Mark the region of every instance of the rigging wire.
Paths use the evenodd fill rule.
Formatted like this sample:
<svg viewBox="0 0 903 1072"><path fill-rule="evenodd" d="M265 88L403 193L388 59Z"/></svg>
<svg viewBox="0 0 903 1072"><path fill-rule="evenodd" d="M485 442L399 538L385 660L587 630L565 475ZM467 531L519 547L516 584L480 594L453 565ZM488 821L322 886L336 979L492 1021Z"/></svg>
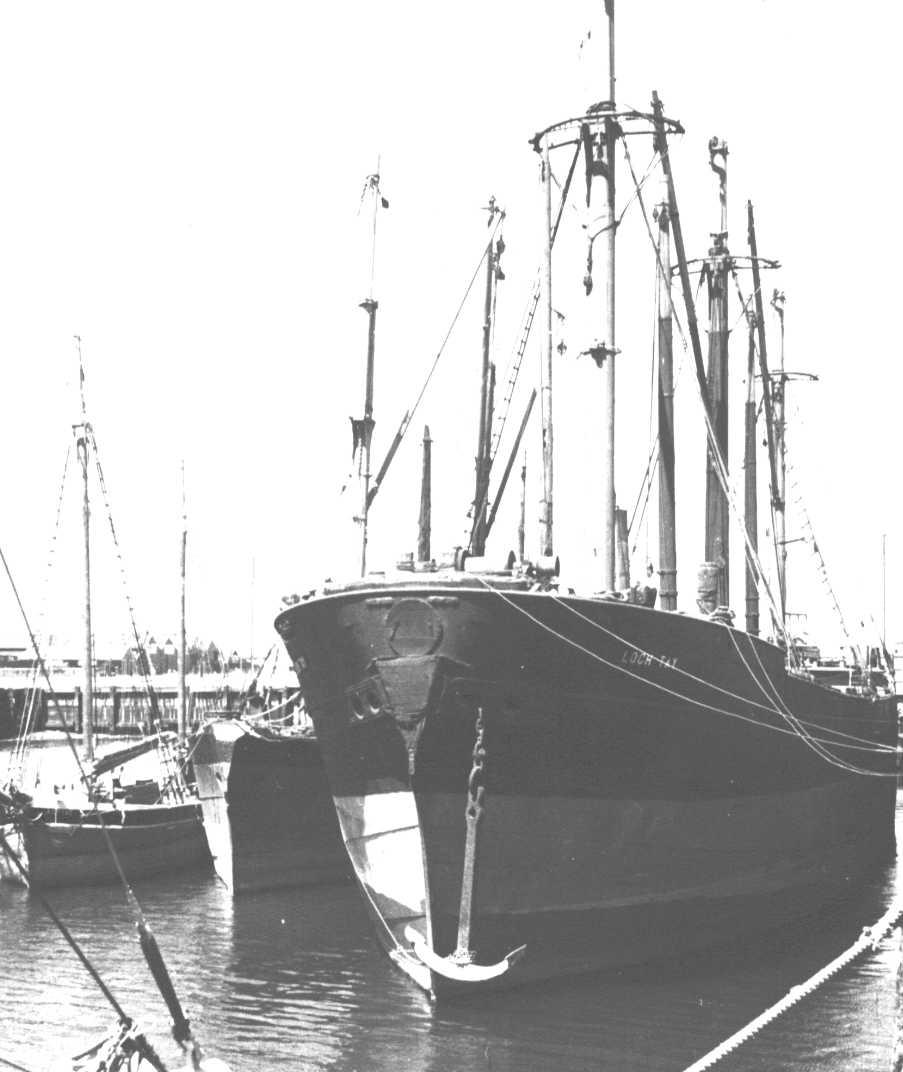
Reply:
<svg viewBox="0 0 903 1072"><path fill-rule="evenodd" d="M552 598L571 613L611 638L645 657L655 659L654 655L601 624L578 610L555 594ZM769 713L774 713L773 705L764 705L746 696L741 695L697 676L678 666L671 666L670 670L714 691ZM862 738L845 735L868 746L868 751L874 747L874 743ZM878 746L877 751L895 754L895 749L891 746ZM821 732L835 732L830 727L815 725ZM691 702L693 698L683 697Z"/></svg>
<svg viewBox="0 0 903 1072"><path fill-rule="evenodd" d="M793 729L765 723L756 718L723 708L685 694L654 681L621 664L615 663L550 626L521 606L498 588L494 587L477 574L473 576L489 591L499 596L501 600L549 634L607 667L654 689L696 707L752 724L762 729L793 736L800 735ZM749 706L775 714L774 709L745 697L738 696L710 682L705 681L678 667L670 666L669 670L680 673L697 681L716 691L732 696ZM550 593L549 598L613 637L628 648L647 654L640 648L578 612L558 596ZM872 742L865 741L865 745L845 744L839 741L828 741L823 743L854 750L896 756L896 749L891 746L876 745ZM873 771L868 773L878 776L897 778L896 771L881 772ZM816 726L820 731L840 734L829 727Z"/></svg>
<svg viewBox="0 0 903 1072"><path fill-rule="evenodd" d="M141 948L155 982L171 1015L173 1036L190 1058L195 1068L199 1066L202 1055L201 1048L191 1032L190 1024L183 1012L158 945L136 896L126 877L118 854L103 816L102 810L98 808L95 813L106 845L123 888L127 904L134 918ZM91 785L65 718L61 717L60 705L37 640L9 567L3 548L0 545L0 558L43 676L48 686L48 692L65 733L67 743L72 753L82 781L90 797ZM0 830L0 845L9 856L10 850Z"/></svg>
<svg viewBox="0 0 903 1072"><path fill-rule="evenodd" d="M133 605L129 592L122 552L113 518L110 502L94 431L89 423L86 428L90 437L97 474L119 567L125 601L128 611L132 632L139 655L139 665L151 705L151 714L155 730L160 733L161 725L161 715L155 691L149 677L149 661L144 647L139 637Z"/></svg>
<svg viewBox="0 0 903 1072"><path fill-rule="evenodd" d="M484 242L481 254L468 284L454 314L450 325L433 360L424 382L411 408L406 412L401 421L395 437L399 446L408 430L427 390L448 342L485 260L489 249L501 225L503 216L501 214L493 222L488 240ZM370 502L374 499L385 478L386 473L378 474L370 490ZM339 494L342 495L350 482L350 478L342 487Z"/></svg>
<svg viewBox="0 0 903 1072"><path fill-rule="evenodd" d="M28 735L32 732L37 713L37 667L33 667L32 681L27 699L27 705L7 771L7 776L13 775L12 781L23 776ZM38 636L42 633L47 611L49 584L55 560L61 521L64 495L71 456L71 440L67 447L57 500L54 526L49 549L41 604L38 619Z"/></svg>
<svg viewBox="0 0 903 1072"><path fill-rule="evenodd" d="M778 499L778 489L771 487L771 478L769 472L769 510L771 522L770 531L775 564L780 563L780 550L777 537L776 510L776 503ZM748 300L744 299L738 275L732 263L731 273L742 308L741 316L756 316L749 308L757 295L761 292L761 283L758 289L754 288ZM753 350L757 358L761 359L757 337L753 334L752 340ZM771 390L771 385L763 380L762 387L763 393ZM776 613L777 608L770 608L772 615Z"/></svg>
<svg viewBox="0 0 903 1072"><path fill-rule="evenodd" d="M121 1038L125 1038L127 1033L132 1037L138 1051L160 1072L167 1072L166 1067L144 1035L139 1033L132 1034L136 1031L135 1023L126 1013L100 975L98 971L53 907L41 891L30 884L30 891L39 901L92 980L101 992L117 1016L120 1022ZM21 861L10 845L2 829L0 829L0 848L14 868L18 870L27 883L28 873ZM11 1067L17 1067L10 1062Z"/></svg>
<svg viewBox="0 0 903 1072"><path fill-rule="evenodd" d="M707 436L719 482L735 518L739 520L746 553L746 558L752 572L766 595L774 621L785 642L787 657L793 665L796 657L792 639L786 629L757 551L753 546L740 512L725 463L720 451L705 401L702 395L700 385L697 397L702 407ZM648 236L657 260L661 264L660 255L652 231L642 194L638 192L638 200ZM684 350L688 350L686 338L672 298L669 293L673 321L677 324L679 336ZM637 181L626 140L622 142L629 169L635 185Z"/></svg>

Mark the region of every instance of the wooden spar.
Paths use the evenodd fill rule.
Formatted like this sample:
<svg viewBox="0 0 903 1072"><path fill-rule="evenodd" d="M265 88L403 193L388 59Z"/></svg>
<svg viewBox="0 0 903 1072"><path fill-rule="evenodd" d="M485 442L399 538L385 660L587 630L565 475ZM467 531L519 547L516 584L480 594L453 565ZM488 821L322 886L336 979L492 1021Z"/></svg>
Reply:
<svg viewBox="0 0 903 1072"><path fill-rule="evenodd" d="M662 105L657 92L652 92L653 121L655 128L655 148L659 154L668 189L669 218L684 300L698 386L704 407L711 423L712 415L709 400L705 369L703 362L698 325L687 263L668 147Z"/></svg>
<svg viewBox="0 0 903 1072"><path fill-rule="evenodd" d="M487 538L492 527L507 484L508 479L521 443L536 397L536 391L534 388L528 401L517 436L504 471L487 521L486 532Z"/></svg>
<svg viewBox="0 0 903 1072"><path fill-rule="evenodd" d="M706 501L705 560L719 566L717 602L719 606L729 606L729 558L730 512L716 451L727 469L729 452L728 359L728 340L727 307L730 258L727 247L726 190L727 145L715 137L709 141L710 165L718 176L721 211L721 230L715 235L705 270L708 284L709 314L709 347L707 377L708 395L713 414L714 445L706 437ZM723 163L716 163L719 156Z"/></svg>
<svg viewBox="0 0 903 1072"><path fill-rule="evenodd" d="M186 678L186 579L187 545L187 518L184 465L184 461L181 466L182 484L182 522L180 556L180 640L178 650L178 695L179 699L178 714L178 737L183 742L187 735L188 720Z"/></svg>
<svg viewBox="0 0 903 1072"><path fill-rule="evenodd" d="M418 561L423 562L430 561L431 555L430 543L431 533L431 442L429 426L424 425L421 495L419 522L418 551Z"/></svg>
<svg viewBox="0 0 903 1072"><path fill-rule="evenodd" d="M521 484L520 517L518 529L518 560L523 563L525 554L525 532L526 510L526 480L527 472L526 453L525 451L521 472ZM535 390L532 397L535 398Z"/></svg>
<svg viewBox="0 0 903 1072"><path fill-rule="evenodd" d="M402 420L390 447L370 488L367 501L368 507L372 505L374 499L401 443L411 419L411 412L407 411Z"/></svg>
<svg viewBox="0 0 903 1072"><path fill-rule="evenodd" d="M785 297L782 292L775 291L771 303L779 318L780 328L779 370L777 375L766 380L772 392L775 444L778 466L775 500L774 528L777 551L778 575L782 620L782 625L786 623L787 605L787 550L786 513L785 391L786 387L784 344L784 309Z"/></svg>
<svg viewBox="0 0 903 1072"><path fill-rule="evenodd" d="M541 279L542 305L544 312L545 337L543 341L544 359L544 380L541 387L543 479L543 497L541 505L540 532L540 556L551 557L554 551L553 534L553 427L552 404L553 342L552 321L553 317L552 300L552 253L553 237L551 227L551 173L548 135L543 135L541 142L542 164L541 170L544 192L543 249L544 258Z"/></svg>
<svg viewBox="0 0 903 1072"><path fill-rule="evenodd" d="M755 344L756 318L754 313L748 310L748 329L747 398L745 410L745 450L744 465L745 523L748 541L753 551L758 552L757 483L756 433L757 413L755 385L756 348ZM759 635L759 602L757 578L747 554L745 575L746 581L746 631L752 635Z"/></svg>
<svg viewBox="0 0 903 1072"><path fill-rule="evenodd" d="M498 276L498 258L501 251L494 236L489 242L486 251L486 275L482 340L482 359L480 404L475 472L475 487L470 548L472 554L482 556L485 551L486 527L486 511L488 490L493 398L492 381L495 377L491 359L495 289ZM499 210L494 197L490 197L488 206L490 227Z"/></svg>
<svg viewBox="0 0 903 1072"><path fill-rule="evenodd" d="M86 760L94 760L93 710L93 649L91 581L90 528L90 508L88 462L88 436L91 428L87 421L84 388L84 371L80 336L75 336L78 350L81 411L81 422L75 426L77 453L83 476L83 510L84 584L84 673L82 719L83 753Z"/></svg>
<svg viewBox="0 0 903 1072"><path fill-rule="evenodd" d="M677 610L676 565L676 524L673 371L670 232L669 223L670 214L666 195L658 210L658 339L659 361L658 400L659 477L659 511L660 604L663 610Z"/></svg>

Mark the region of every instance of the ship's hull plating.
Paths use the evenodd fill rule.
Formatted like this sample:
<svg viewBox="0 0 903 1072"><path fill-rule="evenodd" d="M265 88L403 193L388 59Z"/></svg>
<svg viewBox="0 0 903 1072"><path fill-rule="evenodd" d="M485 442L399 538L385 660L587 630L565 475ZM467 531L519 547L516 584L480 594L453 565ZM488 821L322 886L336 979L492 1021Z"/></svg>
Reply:
<svg viewBox="0 0 903 1072"><path fill-rule="evenodd" d="M310 736L276 734L255 730L240 721L226 719L208 724L199 737L193 757L207 840L218 876L235 893L275 888L335 882L350 878L350 865L338 828L334 806L316 739Z"/></svg>
<svg viewBox="0 0 903 1072"><path fill-rule="evenodd" d="M101 821L97 813L70 809L30 809L21 824L22 841L31 885L42 888L61 886L108 884L120 880L107 838L112 844L127 879L178 872L210 863L198 804L194 802L169 805L127 805L120 809L103 810Z"/></svg>
<svg viewBox="0 0 903 1072"><path fill-rule="evenodd" d="M442 958L453 954L459 942L464 874L472 870L472 916L467 946L479 964L492 965L523 944L527 951L498 982L516 982L634 962L685 950L813 911L893 848L893 753L850 749L847 734L881 747L895 744L895 713L891 701L844 695L785 672L779 649L721 624L606 600L587 600L519 589L493 590L472 577L445 584L434 582L352 588L296 605L276 621L303 680L350 855L388 951L421 985L438 992L455 985L414 953L412 939ZM466 819L478 710L483 722L482 808L469 861L465 859ZM788 722L788 712L808 723L807 730L830 745L804 741ZM842 764L879 771L882 778L853 773ZM817 753L821 746L843 761L838 766Z"/></svg>

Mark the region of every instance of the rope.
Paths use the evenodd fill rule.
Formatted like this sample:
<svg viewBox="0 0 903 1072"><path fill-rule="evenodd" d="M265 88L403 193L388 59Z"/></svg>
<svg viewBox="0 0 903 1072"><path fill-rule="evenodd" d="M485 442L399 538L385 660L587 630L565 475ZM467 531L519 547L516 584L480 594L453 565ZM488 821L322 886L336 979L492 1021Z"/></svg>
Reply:
<svg viewBox="0 0 903 1072"><path fill-rule="evenodd" d="M768 724L752 717L711 704L667 687L606 658L552 628L477 575L474 575L486 588L549 634L607 667L635 680L693 706L755 725L759 728L788 735L800 736L796 730ZM775 713L773 708L739 696L695 676L677 667L668 667L716 690L733 696L752 707L757 707L771 714ZM887 754L895 754L895 749L885 746L845 744L835 741L825 741L820 743L858 750ZM643 650L587 618L589 622L617 639L627 647L639 652ZM551 599L572 610L581 618L586 618L554 595L549 595ZM896 772L867 772L875 775L896 778ZM830 728L816 727L821 730L831 732Z"/></svg>
<svg viewBox="0 0 903 1072"><path fill-rule="evenodd" d="M452 333L487 255L488 250L502 222L503 214L500 214L492 225L491 233L483 248L482 252L469 282L455 312L451 323L436 354L425 380L412 406L403 417L396 434L396 439L399 445L403 439L425 394ZM375 481L370 492L372 499L381 487L381 481ZM339 493L343 493L350 482L350 476L343 485Z"/></svg>
<svg viewBox="0 0 903 1072"><path fill-rule="evenodd" d="M748 562L772 609L773 618L784 637L788 658L792 660L794 650L789 635L784 628L783 621L757 552L753 546L730 484L728 472L719 448L700 387L699 399L702 405L708 441L714 462L716 474L734 517L739 520ZM652 232L642 195L638 193L638 200L649 239L661 268L660 252ZM673 321L677 326L679 335L684 351L688 351L686 337L672 297L668 291ZM625 155L634 184L639 185L625 139L623 143Z"/></svg>
<svg viewBox="0 0 903 1072"><path fill-rule="evenodd" d="M125 601L127 606L132 631L139 654L139 665L151 705L151 714L154 724L154 728L158 729L161 721L159 708L155 692L149 678L149 662L144 648L139 638L132 602L130 596L125 572L124 561L114 522L108 493L100 460L99 453L93 428L87 424L87 433L90 437L98 478L119 567Z"/></svg>
<svg viewBox="0 0 903 1072"><path fill-rule="evenodd" d="M125 875L122 865L101 810L95 811L103 837L124 890L126 901L135 921L142 948L158 989L172 1012L169 994L178 1003L172 984L153 935L145 918L140 904ZM5 554L0 546L0 557L12 589L17 605L56 710L59 715L59 704L45 663L19 593L11 574ZM182 1047L194 1057L199 1054L200 1049L183 1014L178 1018L173 1014L173 1034ZM128 1019L87 959L70 936L69 943L123 1021ZM83 783L90 791L90 784L71 734L63 718L61 719L67 742L76 762ZM28 874L8 845L0 831L0 846L26 879ZM69 933L44 898L37 892L45 907L65 936ZM156 962L152 961L149 952L156 951Z"/></svg>
<svg viewBox="0 0 903 1072"><path fill-rule="evenodd" d="M644 656L654 658L654 655L576 609L556 595L550 593L550 597L571 613L618 642ZM774 708L772 704L764 705L748 697L740 695L697 676L678 666L670 666L670 670L677 674L688 678L696 683L753 707L758 708L769 713L774 713ZM805 723L825 732L835 733L867 746L869 750L891 754L895 754L895 749L891 746L876 746L866 739L852 736L814 723ZM682 697L691 702L695 702L689 697ZM539 622L545 629L544 623ZM516 604L511 604L520 609ZM640 678L645 681L649 679Z"/></svg>
<svg viewBox="0 0 903 1072"><path fill-rule="evenodd" d="M790 485L792 490L794 499L802 514L802 518L809 535L813 552L816 558L817 566L817 571L831 601L849 648L857 662L861 658L848 630L844 617L829 579L825 562L818 545L808 512L802 497L802 492L795 477L795 469L791 463L787 467L791 475Z"/></svg>
<svg viewBox="0 0 903 1072"><path fill-rule="evenodd" d="M0 1064L13 1069L17 1072L31 1072L33 1071L10 1060L0 1056Z"/></svg>
<svg viewBox="0 0 903 1072"><path fill-rule="evenodd" d="M771 678L749 638L752 651L778 705L773 708L798 734L809 747L826 762L848 772L868 776L886 777L889 772L879 772L857 767L828 752L824 745L828 742L823 742L811 736L800 721L789 709ZM753 679L767 698L768 694L755 675L742 653L733 630L731 630L731 637L738 654ZM896 771L892 774L896 778Z"/></svg>
<svg viewBox="0 0 903 1072"><path fill-rule="evenodd" d="M885 914L871 927L865 927L857 941L843 953L802 983L791 988L785 996L740 1030L688 1067L684 1072L704 1072L786 1012L804 998L810 995L864 952L877 949L878 945L903 914L903 903L895 900Z"/></svg>
<svg viewBox="0 0 903 1072"><path fill-rule="evenodd" d="M23 773L28 738L32 728L37 709L37 667L32 673L32 682L26 710L20 725L15 747L8 769L8 774L13 781ZM71 455L71 441L67 447L57 501L54 528L48 553L42 600L38 618L38 634L42 633L47 609L49 582L53 569L59 532L61 523L63 499Z"/></svg>
<svg viewBox="0 0 903 1072"><path fill-rule="evenodd" d="M102 979L99 974L67 927L56 913L41 891L31 887L31 891L38 899L64 938L123 1024L131 1024L131 1021ZM1 829L0 831L0 847L11 863L27 881L28 873L18 856L11 847Z"/></svg>

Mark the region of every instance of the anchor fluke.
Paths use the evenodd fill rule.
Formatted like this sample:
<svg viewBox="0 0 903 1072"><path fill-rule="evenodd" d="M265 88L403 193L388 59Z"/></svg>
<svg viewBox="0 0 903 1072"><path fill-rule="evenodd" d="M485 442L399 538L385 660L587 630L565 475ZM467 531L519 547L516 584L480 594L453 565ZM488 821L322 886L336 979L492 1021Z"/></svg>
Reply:
<svg viewBox="0 0 903 1072"><path fill-rule="evenodd" d="M500 961L491 965L483 965L467 962L452 955L445 957L440 956L426 943L421 935L414 927L409 925L405 929L405 937L411 944L414 953L423 964L436 974L451 981L466 984L486 982L499 977L506 973L520 958L526 950L526 946L522 945L509 953Z"/></svg>

